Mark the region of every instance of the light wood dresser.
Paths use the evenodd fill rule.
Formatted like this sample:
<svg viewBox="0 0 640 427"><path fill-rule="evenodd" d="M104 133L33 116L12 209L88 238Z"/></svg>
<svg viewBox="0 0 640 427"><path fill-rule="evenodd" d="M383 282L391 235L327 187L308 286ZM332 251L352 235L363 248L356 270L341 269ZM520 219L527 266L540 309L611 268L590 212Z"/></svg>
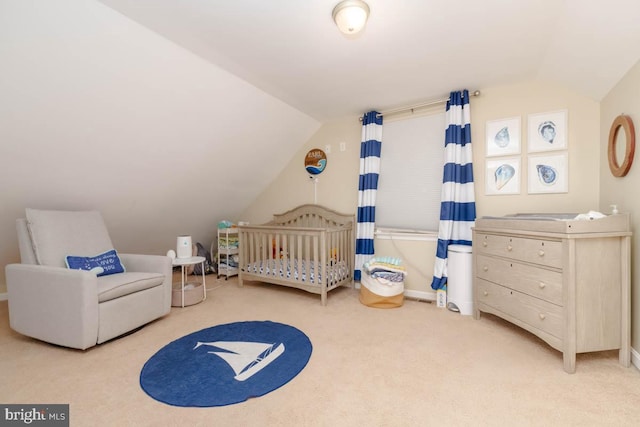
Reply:
<svg viewBox="0 0 640 427"><path fill-rule="evenodd" d="M564 370L569 373L575 373L577 353L619 349L619 362L626 367L630 366L630 232L628 213L590 220L575 220L575 215L561 214L519 214L505 217L488 217L477 219L473 231L473 255L474 317L479 320L481 311L494 314L532 333L563 353Z"/></svg>

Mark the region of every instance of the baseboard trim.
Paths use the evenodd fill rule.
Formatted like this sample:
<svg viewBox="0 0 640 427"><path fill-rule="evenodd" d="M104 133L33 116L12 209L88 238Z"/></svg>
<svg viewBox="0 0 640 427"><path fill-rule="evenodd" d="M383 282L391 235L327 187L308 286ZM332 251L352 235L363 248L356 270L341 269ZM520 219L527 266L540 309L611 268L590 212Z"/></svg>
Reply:
<svg viewBox="0 0 640 427"><path fill-rule="evenodd" d="M640 370L640 353L636 350L633 348L631 348L631 362L633 366Z"/></svg>
<svg viewBox="0 0 640 427"><path fill-rule="evenodd" d="M404 294L405 297L415 299L419 301L436 301L436 293L434 292L411 290L409 290L405 289Z"/></svg>
<svg viewBox="0 0 640 427"><path fill-rule="evenodd" d="M0 293L0 301L8 300L8 294L6 293Z"/></svg>

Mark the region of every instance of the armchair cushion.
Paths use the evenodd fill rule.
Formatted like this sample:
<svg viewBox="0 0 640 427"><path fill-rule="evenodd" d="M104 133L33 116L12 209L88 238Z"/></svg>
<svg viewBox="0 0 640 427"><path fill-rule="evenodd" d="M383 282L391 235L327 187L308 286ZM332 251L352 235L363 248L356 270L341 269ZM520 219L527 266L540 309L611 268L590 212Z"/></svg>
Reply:
<svg viewBox="0 0 640 427"><path fill-rule="evenodd" d="M98 294L98 302L100 303L114 299L137 292L155 287L163 284L165 277L163 274L157 273L129 272L130 273L114 274L97 278Z"/></svg>
<svg viewBox="0 0 640 427"><path fill-rule="evenodd" d="M68 268L79 270L95 271L98 277L108 275L125 272L125 268L122 263L115 249L114 249L92 257L78 256L73 256L69 255L65 257L65 261Z"/></svg>
<svg viewBox="0 0 640 427"><path fill-rule="evenodd" d="M65 267L65 256L69 254L84 256L90 256L108 251L114 248L102 217L98 211L64 211L42 210L27 208L26 213L27 224L37 262L41 265Z"/></svg>

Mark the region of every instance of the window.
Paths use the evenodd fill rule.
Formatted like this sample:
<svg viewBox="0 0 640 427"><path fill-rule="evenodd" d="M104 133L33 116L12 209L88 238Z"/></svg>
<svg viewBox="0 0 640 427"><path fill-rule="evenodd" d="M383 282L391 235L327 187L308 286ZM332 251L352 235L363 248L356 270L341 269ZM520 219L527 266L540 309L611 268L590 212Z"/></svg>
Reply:
<svg viewBox="0 0 640 427"><path fill-rule="evenodd" d="M383 122L380 174L376 202L376 227L437 231L439 223L444 153L445 121L445 111L422 116Z"/></svg>

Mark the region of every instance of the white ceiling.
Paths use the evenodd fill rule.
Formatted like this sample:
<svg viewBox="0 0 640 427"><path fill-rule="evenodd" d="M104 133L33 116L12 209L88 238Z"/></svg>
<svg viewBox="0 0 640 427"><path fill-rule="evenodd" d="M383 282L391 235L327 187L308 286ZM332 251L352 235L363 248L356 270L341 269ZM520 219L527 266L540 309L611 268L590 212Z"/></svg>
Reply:
<svg viewBox="0 0 640 427"><path fill-rule="evenodd" d="M361 113L372 109L383 110L441 98L450 91L465 88L471 90L537 78L559 83L599 101L640 58L640 1L633 0L366 0L372 12L365 31L355 38L348 38L339 32L332 21L331 12L337 0L101 0L104 4L210 62L215 64L320 121Z"/></svg>

